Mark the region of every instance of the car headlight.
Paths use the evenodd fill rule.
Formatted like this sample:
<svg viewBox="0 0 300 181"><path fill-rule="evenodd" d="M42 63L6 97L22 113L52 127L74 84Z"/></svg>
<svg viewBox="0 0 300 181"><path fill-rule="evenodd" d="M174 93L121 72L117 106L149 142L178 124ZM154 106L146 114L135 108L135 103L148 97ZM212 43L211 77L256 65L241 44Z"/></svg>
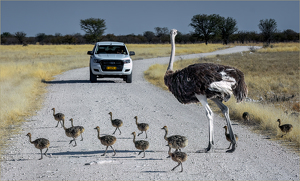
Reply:
<svg viewBox="0 0 300 181"><path fill-rule="evenodd" d="M124 64L130 63L130 59L126 60L124 60Z"/></svg>
<svg viewBox="0 0 300 181"><path fill-rule="evenodd" d="M100 63L102 61L98 59L93 59L93 62L96 63Z"/></svg>

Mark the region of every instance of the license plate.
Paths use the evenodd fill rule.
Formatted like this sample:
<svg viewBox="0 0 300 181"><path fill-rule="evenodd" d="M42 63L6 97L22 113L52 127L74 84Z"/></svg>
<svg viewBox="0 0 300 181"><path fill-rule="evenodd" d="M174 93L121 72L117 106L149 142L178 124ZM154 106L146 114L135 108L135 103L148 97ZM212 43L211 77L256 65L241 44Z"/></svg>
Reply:
<svg viewBox="0 0 300 181"><path fill-rule="evenodd" d="M106 69L109 70L117 70L117 67L113 66L107 66Z"/></svg>

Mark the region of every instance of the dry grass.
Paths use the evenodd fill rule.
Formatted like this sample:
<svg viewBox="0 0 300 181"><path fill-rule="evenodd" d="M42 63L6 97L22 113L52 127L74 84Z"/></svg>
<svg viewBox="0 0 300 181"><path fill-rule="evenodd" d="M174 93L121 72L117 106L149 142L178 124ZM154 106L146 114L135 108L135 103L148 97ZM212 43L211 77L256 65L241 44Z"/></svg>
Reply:
<svg viewBox="0 0 300 181"><path fill-rule="evenodd" d="M49 80L53 79L53 76L61 73L67 70L87 66L89 60L86 54L87 51L92 49L93 45L80 45L76 46L62 45L57 46L41 45L32 45L26 46L17 45L13 46L1 46L0 53L0 104L1 108L0 117L1 121L0 128L1 129L0 136L1 137L0 144L0 149L2 149L6 139L10 135L16 132L23 121L30 116L34 115L35 111L39 109L43 100L43 96L46 91L45 84L41 83L41 79Z"/></svg>
<svg viewBox="0 0 300 181"><path fill-rule="evenodd" d="M220 55L198 59L176 61L174 65L174 70L182 68L194 63L198 63L209 62L233 66L238 68L244 72L249 91L248 97L260 102L247 102L236 104L234 99L232 99L225 104L231 109L230 114L231 118L236 120L241 121L243 112L249 112L251 116L251 121L245 124L255 125L255 128L269 134L273 138L281 139L280 136L282 135L278 127L277 119L280 118L285 123L293 124L294 130L282 139L291 140L299 150L300 143L299 110L299 46L298 42L293 44L285 44L274 44L275 51L269 49L263 49L253 53L247 52L228 55ZM166 71L167 65L161 65L157 64L152 66L144 73L147 80L152 83L164 89L167 89L163 81L163 77Z"/></svg>
<svg viewBox="0 0 300 181"><path fill-rule="evenodd" d="M170 44L128 44L127 46L129 50L135 51L136 55L132 57L135 59L144 59L160 57L165 57L169 56L171 52L171 48ZM211 52L219 49L223 49L231 46L225 46L221 44L210 44L207 46L203 43L201 44L178 44L176 47L176 55L191 54L200 53Z"/></svg>

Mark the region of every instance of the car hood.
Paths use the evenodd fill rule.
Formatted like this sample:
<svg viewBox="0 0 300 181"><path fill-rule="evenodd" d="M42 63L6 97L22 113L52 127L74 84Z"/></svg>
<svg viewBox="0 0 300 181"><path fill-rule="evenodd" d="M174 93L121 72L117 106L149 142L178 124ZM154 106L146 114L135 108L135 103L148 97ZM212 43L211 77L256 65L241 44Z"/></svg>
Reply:
<svg viewBox="0 0 300 181"><path fill-rule="evenodd" d="M95 54L95 57L99 59L120 59L129 58L129 56L128 55L120 54Z"/></svg>

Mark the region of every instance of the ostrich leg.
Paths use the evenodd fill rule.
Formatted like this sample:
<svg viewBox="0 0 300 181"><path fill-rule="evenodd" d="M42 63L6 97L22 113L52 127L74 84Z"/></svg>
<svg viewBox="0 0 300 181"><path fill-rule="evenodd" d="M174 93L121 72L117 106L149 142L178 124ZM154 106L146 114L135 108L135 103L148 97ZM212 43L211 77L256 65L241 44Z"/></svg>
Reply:
<svg viewBox="0 0 300 181"><path fill-rule="evenodd" d="M206 96L202 95L196 95L197 99L201 102L202 106L204 106L206 111L206 115L208 119L209 123L209 141L208 146L205 150L205 152L207 152L211 150L213 150L214 142L213 125L213 113L208 104Z"/></svg>
<svg viewBox="0 0 300 181"><path fill-rule="evenodd" d="M229 116L229 110L227 106L222 103L223 102L216 98L212 99L212 101L214 101L221 110L225 117L227 124L228 129L230 136L232 147L232 149L230 150L225 151L231 153L235 151L236 144L236 140L234 134L232 130L231 124Z"/></svg>

